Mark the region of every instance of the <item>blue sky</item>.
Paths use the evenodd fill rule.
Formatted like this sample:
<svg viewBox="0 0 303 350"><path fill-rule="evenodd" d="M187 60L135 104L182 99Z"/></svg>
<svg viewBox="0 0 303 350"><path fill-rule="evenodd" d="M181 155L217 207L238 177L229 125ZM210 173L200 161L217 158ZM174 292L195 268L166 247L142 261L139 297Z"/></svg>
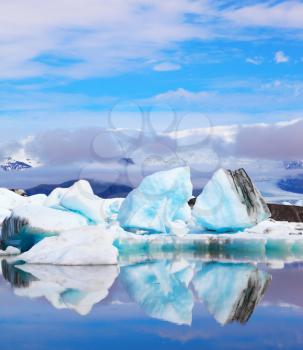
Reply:
<svg viewBox="0 0 303 350"><path fill-rule="evenodd" d="M204 127L205 117L211 125L240 125L265 123L270 125L302 118L303 84L303 1L283 1L167 0L68 0L63 2L59 0L46 1L32 0L0 0L0 17L1 21L0 38L0 93L1 149L7 148L7 143L14 142L54 129L71 130L92 127L141 128L141 115L151 119L156 128L168 131L171 119L182 119L179 129Z"/></svg>

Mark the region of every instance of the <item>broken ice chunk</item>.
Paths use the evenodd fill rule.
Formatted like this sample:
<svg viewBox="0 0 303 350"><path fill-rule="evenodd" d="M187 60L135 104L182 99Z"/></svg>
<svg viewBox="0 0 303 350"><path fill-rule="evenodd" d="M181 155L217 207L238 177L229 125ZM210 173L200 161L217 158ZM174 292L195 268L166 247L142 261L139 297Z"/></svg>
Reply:
<svg viewBox="0 0 303 350"><path fill-rule="evenodd" d="M47 237L45 238L35 245L28 251L19 256L18 259L32 264L43 264L66 265L112 265L117 264L118 250L112 245L114 234L109 230L100 226L89 226L82 229L66 231L57 236Z"/></svg>
<svg viewBox="0 0 303 350"><path fill-rule="evenodd" d="M57 188L52 191L45 202L46 206L57 209L62 209L62 208L79 213L85 217L93 223L97 224L102 223L106 220L115 218L119 209L123 199L119 198L109 199L104 199L94 194L89 182L85 180L76 181L70 188Z"/></svg>
<svg viewBox="0 0 303 350"><path fill-rule="evenodd" d="M143 230L153 232L173 233L175 231L179 233L185 230L187 221L191 219L191 213L188 202L192 195L192 184L190 178L190 169L187 167L181 167L171 170L158 172L144 178L139 187L132 191L123 202L118 215L118 220L123 228L128 229Z"/></svg>
<svg viewBox="0 0 303 350"><path fill-rule="evenodd" d="M43 238L50 235L56 234L61 231L77 228L88 225L88 220L81 215L76 213L49 208L44 206L32 205L24 205L14 208L11 215L5 219L2 226L2 234L1 239L2 249L10 245L18 247L22 251L26 251Z"/></svg>
<svg viewBox="0 0 303 350"><path fill-rule="evenodd" d="M229 231L236 231L251 227L264 220L270 217L270 210L259 192L254 185L244 169L233 171L223 169L219 169L213 176L211 180L207 183L202 192L197 199L193 211L193 215L198 225L208 229L220 232Z"/></svg>

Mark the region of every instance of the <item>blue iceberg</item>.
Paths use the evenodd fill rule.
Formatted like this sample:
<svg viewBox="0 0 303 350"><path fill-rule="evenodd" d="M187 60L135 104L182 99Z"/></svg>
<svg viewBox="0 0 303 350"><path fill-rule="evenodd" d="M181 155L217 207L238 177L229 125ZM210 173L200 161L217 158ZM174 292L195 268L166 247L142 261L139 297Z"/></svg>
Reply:
<svg viewBox="0 0 303 350"><path fill-rule="evenodd" d="M118 216L118 220L121 226L125 229L141 230L150 232L167 233L178 233L186 230L186 224L191 218L191 211L188 202L192 195L192 184L190 178L190 171L189 167L182 167L170 170L158 172L144 178L140 185L130 193L122 204Z"/></svg>
<svg viewBox="0 0 303 350"><path fill-rule="evenodd" d="M260 222L269 218L271 214L267 205L259 192L254 185L244 169L233 171L223 169L219 169L213 176L211 180L207 183L202 192L197 198L193 211L193 216L197 224L202 227L210 230L214 230L220 232L237 231L252 227L256 225Z"/></svg>

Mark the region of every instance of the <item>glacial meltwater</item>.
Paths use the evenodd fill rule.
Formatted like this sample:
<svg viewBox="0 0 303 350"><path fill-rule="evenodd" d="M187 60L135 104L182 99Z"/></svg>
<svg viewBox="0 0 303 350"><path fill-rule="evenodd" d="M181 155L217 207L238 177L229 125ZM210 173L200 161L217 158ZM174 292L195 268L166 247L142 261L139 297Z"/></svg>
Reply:
<svg viewBox="0 0 303 350"><path fill-rule="evenodd" d="M171 254L168 259L146 260L142 258L140 262L121 262L119 266L64 266L23 264L9 259L2 259L0 281L1 349L84 349L88 350L99 349L158 349L208 349L303 349L303 263L274 260L267 262L232 260L225 257L210 261L204 256L179 255L174 258Z"/></svg>

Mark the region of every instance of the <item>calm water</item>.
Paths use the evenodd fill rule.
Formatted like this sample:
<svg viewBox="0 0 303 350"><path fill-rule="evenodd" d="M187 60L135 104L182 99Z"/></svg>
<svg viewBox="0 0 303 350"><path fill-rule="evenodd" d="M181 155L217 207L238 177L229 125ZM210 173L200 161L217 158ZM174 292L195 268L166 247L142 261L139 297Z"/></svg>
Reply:
<svg viewBox="0 0 303 350"><path fill-rule="evenodd" d="M303 267L299 264L285 264L283 268L275 269L263 264L257 266L245 263L187 261L180 259L176 261L170 260L153 261L119 267L66 267L21 265L16 267L3 260L0 290L1 349L154 349L279 349L303 349Z"/></svg>

